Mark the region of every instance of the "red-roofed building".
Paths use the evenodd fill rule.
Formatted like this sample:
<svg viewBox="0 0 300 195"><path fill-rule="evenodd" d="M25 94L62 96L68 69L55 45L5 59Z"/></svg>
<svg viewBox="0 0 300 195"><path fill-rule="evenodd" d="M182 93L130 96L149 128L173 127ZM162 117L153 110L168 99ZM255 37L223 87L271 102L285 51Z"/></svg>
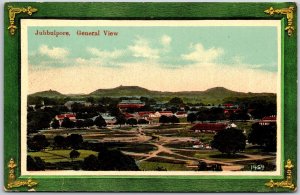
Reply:
<svg viewBox="0 0 300 195"><path fill-rule="evenodd" d="M164 116L162 115L167 116L173 116L173 112L169 111L161 111L159 112L160 116Z"/></svg>
<svg viewBox="0 0 300 195"><path fill-rule="evenodd" d="M187 117L187 112L183 111L179 111L174 115L178 118L183 118Z"/></svg>
<svg viewBox="0 0 300 195"><path fill-rule="evenodd" d="M225 104L224 103L224 107L229 108L229 107L233 107L233 104L229 103Z"/></svg>
<svg viewBox="0 0 300 195"><path fill-rule="evenodd" d="M59 114L61 115L57 115L56 114L55 119L59 121L60 125L64 119L64 118L68 118L72 121L75 122L76 120L76 114Z"/></svg>
<svg viewBox="0 0 300 195"><path fill-rule="evenodd" d="M144 104L146 103L144 103L139 100L122 100L118 105L118 106L120 109L135 108L140 108L146 105Z"/></svg>
<svg viewBox="0 0 300 195"><path fill-rule="evenodd" d="M138 112L138 115L141 117L149 117L150 115L155 113L156 112L148 111L144 111L142 112Z"/></svg>
<svg viewBox="0 0 300 195"><path fill-rule="evenodd" d="M189 130L196 132L201 132L214 133L225 129L229 127L228 124L222 123L199 123L195 125Z"/></svg>
<svg viewBox="0 0 300 195"><path fill-rule="evenodd" d="M263 119L259 121L259 124L262 125L270 125L272 123L276 123L277 119L276 115L272 115L270 116L266 116L262 118Z"/></svg>
<svg viewBox="0 0 300 195"><path fill-rule="evenodd" d="M136 116L132 114L126 112L125 114L124 112L124 115L126 119L133 118Z"/></svg>

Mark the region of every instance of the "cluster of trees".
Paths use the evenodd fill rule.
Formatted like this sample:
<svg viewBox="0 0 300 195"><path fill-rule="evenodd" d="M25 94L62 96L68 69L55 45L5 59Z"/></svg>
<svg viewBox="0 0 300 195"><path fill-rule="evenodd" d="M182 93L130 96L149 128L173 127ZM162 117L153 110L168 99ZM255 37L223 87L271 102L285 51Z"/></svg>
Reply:
<svg viewBox="0 0 300 195"><path fill-rule="evenodd" d="M237 105L241 108L245 110L251 110L249 112L253 118L257 119L261 119L265 116L276 115L277 111L276 101L276 94L272 95L270 94L268 95L258 96L252 95L254 96L244 97L231 97L224 99L225 104L226 103L232 103Z"/></svg>
<svg viewBox="0 0 300 195"><path fill-rule="evenodd" d="M248 142L257 145L261 146L265 151L270 152L276 152L277 134L277 128L275 123L268 125L261 125L258 123L253 123L252 127L248 136L244 135L243 131L239 129L233 128L225 129L220 131L216 134L211 142L211 146L219 151L228 155L232 155L236 153L244 150L246 145L246 139L248 139Z"/></svg>
<svg viewBox="0 0 300 195"><path fill-rule="evenodd" d="M236 153L245 149L246 143L246 136L244 135L242 130L234 128L230 128L220 131L216 134L211 142L211 147L219 150L219 151L228 155L231 155Z"/></svg>
<svg viewBox="0 0 300 195"><path fill-rule="evenodd" d="M138 120L134 118L130 118L126 120L126 124L133 126L139 124L149 124L149 121L148 121L144 119L140 119Z"/></svg>
<svg viewBox="0 0 300 195"><path fill-rule="evenodd" d="M169 116L162 115L159 119L159 122L163 124L168 123L173 123L171 124L178 123L179 123L179 120L175 115Z"/></svg>
<svg viewBox="0 0 300 195"><path fill-rule="evenodd" d="M83 170L92 171L100 170L104 170L109 171L107 170L122 171L139 171L139 169L135 162L135 160L131 157L122 153L121 151L114 149L110 150L106 148L104 148L99 151L97 158L95 155L91 155L85 158L84 159L82 167Z"/></svg>
<svg viewBox="0 0 300 195"><path fill-rule="evenodd" d="M254 123L251 128L251 130L248 136L248 142L250 143L264 147L264 150L267 151L275 152L276 151L277 139L277 128L276 123L272 123L269 125L261 125L258 123Z"/></svg>
<svg viewBox="0 0 300 195"><path fill-rule="evenodd" d="M78 127L76 128L90 127L95 125L101 128L107 126L106 122L100 114L94 121L91 119L80 119L76 120L76 122L71 121L68 117L65 117L60 125L58 120L54 119L52 120L51 127L55 129L60 127L69 128L73 128Z"/></svg>
<svg viewBox="0 0 300 195"><path fill-rule="evenodd" d="M214 107L210 109L208 108L202 108L196 113L190 113L187 117L187 121L193 123L191 122L198 121L212 121L223 120L225 119L224 108Z"/></svg>
<svg viewBox="0 0 300 195"><path fill-rule="evenodd" d="M33 112L28 112L27 117L27 133L34 133L38 130L48 128L50 127L50 123L52 119L55 115L54 116L50 113L46 111L31 111Z"/></svg>
<svg viewBox="0 0 300 195"><path fill-rule="evenodd" d="M41 171L45 170L45 164L46 164L40 157L36 157L32 158L31 156L27 156L27 170L30 171Z"/></svg>
<svg viewBox="0 0 300 195"><path fill-rule="evenodd" d="M54 137L54 141L52 146L53 148L62 149L70 148L74 149L78 149L80 148L82 143L83 143L83 139L81 135L77 134L72 134L66 137L59 135L58 135ZM51 145L50 144L45 135L41 135L39 134L32 137L33 138L28 138L27 143L28 149L32 151L39 151L43 150L47 147Z"/></svg>

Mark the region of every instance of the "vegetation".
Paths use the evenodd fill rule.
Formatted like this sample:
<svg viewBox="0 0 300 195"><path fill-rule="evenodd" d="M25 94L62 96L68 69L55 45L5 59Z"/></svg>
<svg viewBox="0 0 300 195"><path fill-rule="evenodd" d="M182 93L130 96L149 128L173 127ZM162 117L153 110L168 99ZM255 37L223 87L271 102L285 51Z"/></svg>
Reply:
<svg viewBox="0 0 300 195"><path fill-rule="evenodd" d="M29 149L29 150L34 151L39 151L45 149L48 145L49 147L49 143L48 140L47 140L45 135L38 135L40 134L36 135L32 138L29 138L27 141L27 145Z"/></svg>
<svg viewBox="0 0 300 195"><path fill-rule="evenodd" d="M259 145L264 147L266 151L272 151L272 152L276 151L276 147L277 131L276 123L272 123L269 125L261 125L258 123L254 123L256 124L253 124L250 132L248 136L248 142L250 143Z"/></svg>
<svg viewBox="0 0 300 195"><path fill-rule="evenodd" d="M71 100L90 100L92 96L94 102L100 102L105 105L111 103L114 99L126 96L142 96L144 101L146 97L153 97L150 99L148 98L147 104L152 104L157 101L161 101L168 102L175 97L182 99L186 103L194 104L200 102L206 104L236 103L238 103L257 98L258 100L267 98L269 100L276 103L276 95L269 93L245 93L232 91L221 87L217 87L209 89L205 91L175 92L170 92L152 91L141 87L135 86L120 86L115 88L109 89L99 89L89 94L84 94L65 95L53 90L45 91L32 94L28 96L28 100L29 104L36 104L42 100L46 100L45 104L52 100L52 105L63 105L66 101Z"/></svg>
<svg viewBox="0 0 300 195"><path fill-rule="evenodd" d="M211 143L211 146L214 148L218 149L220 152L225 153L229 155L234 154L245 149L246 141L246 137L241 130L233 128L229 128L218 132L214 137L214 138Z"/></svg>
<svg viewBox="0 0 300 195"><path fill-rule="evenodd" d="M192 170L188 168L183 164L177 164L161 162L155 162L143 161L139 163L138 162L139 169L143 171L155 171L159 169L161 169L169 171L187 171Z"/></svg>
<svg viewBox="0 0 300 195"><path fill-rule="evenodd" d="M94 123L95 125L101 128L104 127L108 126L107 125L104 119L100 114L95 120Z"/></svg>
<svg viewBox="0 0 300 195"><path fill-rule="evenodd" d="M31 156L27 156L27 170L30 171L40 171L45 170L45 163L40 157L36 157L32 158Z"/></svg>
<svg viewBox="0 0 300 195"><path fill-rule="evenodd" d="M72 150L69 155L73 162L74 159L79 157L80 155L80 153L78 151L74 150Z"/></svg>

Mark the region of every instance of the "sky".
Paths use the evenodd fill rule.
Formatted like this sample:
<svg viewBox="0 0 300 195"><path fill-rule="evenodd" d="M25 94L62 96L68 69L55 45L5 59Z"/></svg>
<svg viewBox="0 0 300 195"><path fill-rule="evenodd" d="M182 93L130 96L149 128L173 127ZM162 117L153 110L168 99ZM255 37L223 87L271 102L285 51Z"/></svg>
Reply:
<svg viewBox="0 0 300 195"><path fill-rule="evenodd" d="M181 26L155 26L146 26L65 26L50 27L48 26L28 27L28 89L30 93L52 89L65 94L74 93L89 93L101 88L113 88L121 85L126 86L140 86L151 90L166 91L202 91L214 87L224 87L234 91L249 92L276 92L278 65L277 28L270 26ZM70 32L70 36L51 36L35 35L37 30L60 31ZM80 36L76 35L77 30L86 31L95 31L100 30L100 36ZM118 33L118 36L104 36L104 30Z"/></svg>

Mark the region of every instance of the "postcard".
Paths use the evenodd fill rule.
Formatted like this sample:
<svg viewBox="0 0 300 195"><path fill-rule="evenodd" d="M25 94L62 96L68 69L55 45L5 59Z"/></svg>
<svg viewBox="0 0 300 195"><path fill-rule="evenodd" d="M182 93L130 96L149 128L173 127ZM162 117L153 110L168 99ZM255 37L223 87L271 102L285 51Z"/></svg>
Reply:
<svg viewBox="0 0 300 195"><path fill-rule="evenodd" d="M42 12L34 6L44 8L41 3L19 11L36 17L27 17L19 19L19 28L8 28L6 40L19 35L19 43L18 64L5 80L17 82L15 98L19 104L8 111L11 100L6 100L6 134L13 126L8 124L12 113L18 113L17 131L19 156L9 157L9 165L8 190L17 187L20 183L14 174L18 165L18 175L29 179L21 181L22 186L40 191L197 191L209 192L218 191L290 191L295 189L292 171L296 159L295 154L296 128L296 118L292 112L296 97L294 79L296 64L292 59L286 60L295 54L286 52L286 46L295 47L292 43L295 29L290 22L293 10L290 6L287 12L279 11L268 5L261 13L266 17L258 20L254 18L249 19L235 18L231 19L173 18L138 18L118 17L88 18L68 18L67 14L60 18L56 18L57 11L44 18L38 13ZM71 3L65 6L77 5L92 8L104 9L109 7L117 11L121 8L113 4L97 4ZM237 183L244 179L240 184L244 190L238 187L215 187L207 182L220 180L224 182ZM278 13L285 14L289 26L285 28L281 18L272 20L268 17ZM103 187L98 188L88 184L84 187L74 185L79 179L85 182L91 180ZM147 182L167 182L166 186L154 187ZM193 189L187 189L185 182L203 185ZM53 183L60 184L62 178L66 183L60 188L55 188ZM6 98L13 92L6 83ZM167 8L161 4L148 3L158 8ZM129 4L121 4L131 9L138 4ZM140 184L137 188L130 186L128 181L133 181L133 186ZM6 70L13 65L5 63ZM49 181L49 185L43 187L43 182ZM258 190L252 187L260 182ZM171 3L176 11L176 5L187 5ZM173 180L178 186L169 185ZM49 5L62 5L57 2ZM111 188L104 187L108 182ZM150 15L158 12L151 11Z"/></svg>

